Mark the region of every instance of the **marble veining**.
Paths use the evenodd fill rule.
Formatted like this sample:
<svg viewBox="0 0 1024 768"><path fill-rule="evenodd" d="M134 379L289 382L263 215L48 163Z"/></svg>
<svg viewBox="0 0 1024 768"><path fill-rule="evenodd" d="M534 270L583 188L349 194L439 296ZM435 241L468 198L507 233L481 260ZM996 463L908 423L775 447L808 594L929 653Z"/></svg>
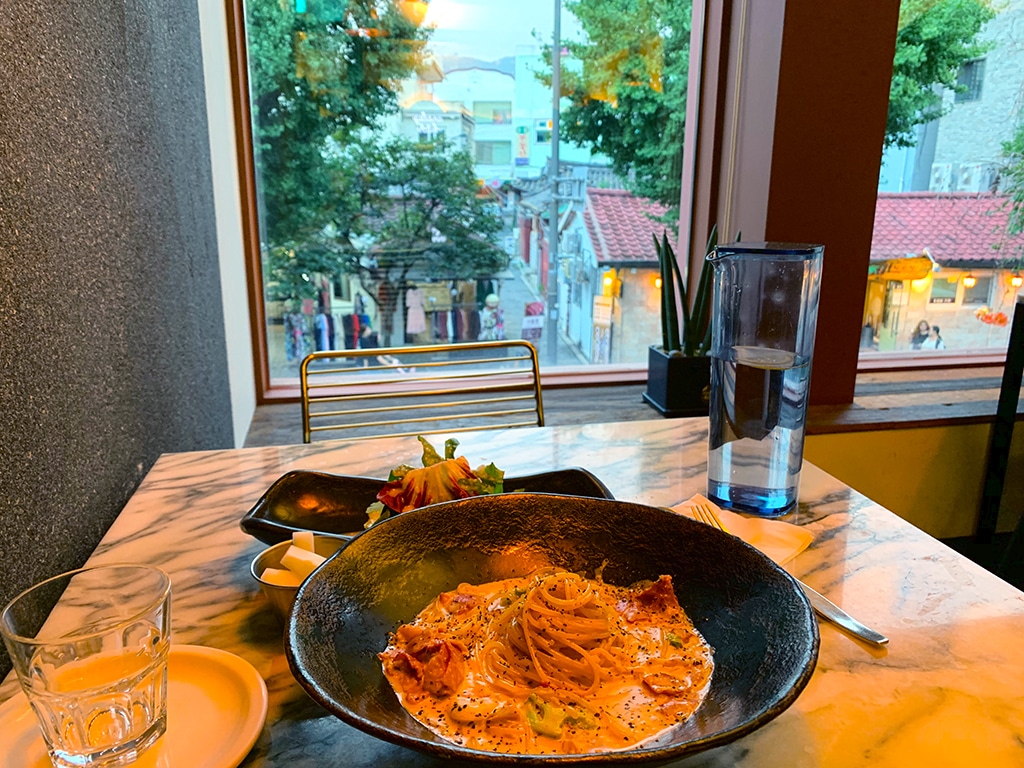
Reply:
<svg viewBox="0 0 1024 768"><path fill-rule="evenodd" d="M767 726L733 743L674 763L679 766L751 767L959 765L1020 766L1024 757L1024 594L815 467L805 463L798 510L786 518L813 533L813 544L785 568L891 639L887 649L873 649L823 623L818 665L809 685L792 707ZM293 680L283 653L283 629L247 573L249 562L264 546L238 528L243 515L278 476L296 468L384 478L392 465L418 461L418 443L402 438L162 455L95 551L91 562L133 561L157 564L171 573L173 641L222 648L248 659L267 681L271 699L267 724L244 766L434 766L443 762L379 741L345 725L312 703ZM512 475L573 466L585 467L603 480L616 498L664 506L674 505L705 489L706 419L680 419L460 434L460 451L473 465L493 461ZM0 688L0 701L12 695L17 684L10 677Z"/></svg>

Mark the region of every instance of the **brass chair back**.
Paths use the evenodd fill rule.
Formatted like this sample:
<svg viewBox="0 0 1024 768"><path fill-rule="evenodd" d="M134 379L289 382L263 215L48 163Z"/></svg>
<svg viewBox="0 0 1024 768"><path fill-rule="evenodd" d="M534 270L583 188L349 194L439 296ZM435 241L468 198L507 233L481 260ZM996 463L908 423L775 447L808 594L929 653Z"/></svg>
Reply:
<svg viewBox="0 0 1024 768"><path fill-rule="evenodd" d="M334 431L339 438L362 439L385 436L414 436L473 430L544 425L542 394L536 349L527 341L511 340L401 347L377 348L314 352L303 359L300 370L304 443L310 443L314 435Z"/></svg>

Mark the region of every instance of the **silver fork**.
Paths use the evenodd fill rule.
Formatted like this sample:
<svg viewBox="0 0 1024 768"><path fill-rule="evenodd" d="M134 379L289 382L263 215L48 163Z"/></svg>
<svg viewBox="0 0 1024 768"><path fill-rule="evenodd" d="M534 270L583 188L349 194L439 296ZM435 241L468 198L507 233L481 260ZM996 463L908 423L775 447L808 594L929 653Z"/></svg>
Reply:
<svg viewBox="0 0 1024 768"><path fill-rule="evenodd" d="M826 598L799 580L793 577L803 590L811 605L818 614L854 636L872 645L881 647L888 643L888 638L858 621ZM695 519L702 523L720 530L724 533L729 534L714 509L702 502L692 505L691 510Z"/></svg>

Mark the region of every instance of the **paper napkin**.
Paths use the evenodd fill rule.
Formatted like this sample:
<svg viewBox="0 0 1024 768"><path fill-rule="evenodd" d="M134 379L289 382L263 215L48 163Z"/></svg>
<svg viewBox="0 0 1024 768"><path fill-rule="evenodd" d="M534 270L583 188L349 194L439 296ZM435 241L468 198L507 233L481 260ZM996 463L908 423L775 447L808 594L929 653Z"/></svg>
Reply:
<svg viewBox="0 0 1024 768"><path fill-rule="evenodd" d="M673 510L692 518L691 507L697 503L707 504L715 511L726 530L762 552L780 565L789 561L809 546L813 538L809 532L802 528L782 521L747 517L722 509L701 494L696 494L689 499L674 506Z"/></svg>

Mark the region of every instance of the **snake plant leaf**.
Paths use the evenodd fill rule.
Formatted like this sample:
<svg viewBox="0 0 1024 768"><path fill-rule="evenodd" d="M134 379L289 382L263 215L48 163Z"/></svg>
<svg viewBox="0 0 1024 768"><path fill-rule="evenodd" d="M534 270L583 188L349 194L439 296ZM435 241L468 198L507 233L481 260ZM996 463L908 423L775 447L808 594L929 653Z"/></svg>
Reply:
<svg viewBox="0 0 1024 768"><path fill-rule="evenodd" d="M654 235L654 244L658 255L662 286L662 309L661 316L662 322L663 348L666 353L681 349L680 329L676 291L677 283L673 271L673 267L678 268L675 262L675 257L668 240L667 233L663 232L661 242Z"/></svg>
<svg viewBox="0 0 1024 768"><path fill-rule="evenodd" d="M699 278L693 310L686 331L685 347L684 352L688 355L706 355L710 347L711 335L710 310L712 269L706 257L712 253L717 246L718 240L717 225L713 225L707 244Z"/></svg>

